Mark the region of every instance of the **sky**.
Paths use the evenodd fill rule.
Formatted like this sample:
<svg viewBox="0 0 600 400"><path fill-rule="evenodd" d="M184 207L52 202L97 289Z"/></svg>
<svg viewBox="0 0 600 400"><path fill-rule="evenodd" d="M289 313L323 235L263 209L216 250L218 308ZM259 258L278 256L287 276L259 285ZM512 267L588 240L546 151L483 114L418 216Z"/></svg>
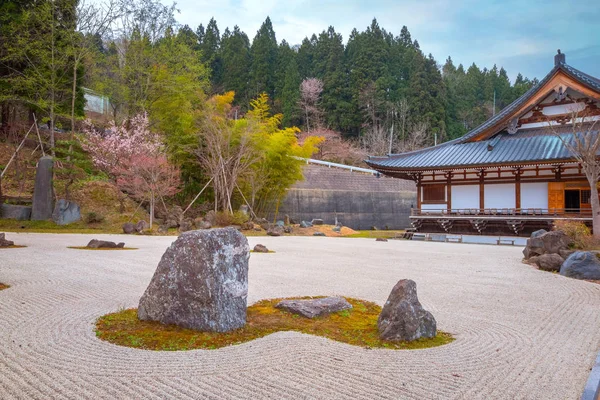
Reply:
<svg viewBox="0 0 600 400"><path fill-rule="evenodd" d="M221 33L228 27L239 26L252 40L267 15L271 18L278 41L285 40L292 45L301 43L303 38L322 31L331 25L347 40L352 29L364 30L375 17L381 26L395 35L399 34L403 24L407 26L413 38L418 40L421 48L426 54L431 53L441 65L450 54L456 66L461 63L467 67L474 62L481 68L496 65L504 67L512 80L520 71L524 76L542 78L553 66L553 58L558 48L565 54L568 64L600 79L600 0L490 0L486 1L442 0L235 0L177 0L177 7L181 12L176 16L179 23L189 25L194 31L201 22L206 26L211 17L215 18ZM168 0L160 0L168 5Z"/></svg>

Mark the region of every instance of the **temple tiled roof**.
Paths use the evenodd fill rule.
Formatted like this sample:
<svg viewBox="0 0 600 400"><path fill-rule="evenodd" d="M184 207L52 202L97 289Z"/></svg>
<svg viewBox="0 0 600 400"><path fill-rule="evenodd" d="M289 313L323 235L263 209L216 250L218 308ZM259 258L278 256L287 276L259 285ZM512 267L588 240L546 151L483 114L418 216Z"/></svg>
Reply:
<svg viewBox="0 0 600 400"><path fill-rule="evenodd" d="M370 165L382 171L388 169L402 171L413 171L458 168L466 168L478 166L513 165L521 165L531 163L540 163L554 161L567 161L574 158L558 136L553 134L544 134L516 136L503 132L488 140L449 145L442 145L426 149L428 151L418 151L391 157L373 158L366 162ZM569 141L573 139L572 133L560 134L563 140Z"/></svg>

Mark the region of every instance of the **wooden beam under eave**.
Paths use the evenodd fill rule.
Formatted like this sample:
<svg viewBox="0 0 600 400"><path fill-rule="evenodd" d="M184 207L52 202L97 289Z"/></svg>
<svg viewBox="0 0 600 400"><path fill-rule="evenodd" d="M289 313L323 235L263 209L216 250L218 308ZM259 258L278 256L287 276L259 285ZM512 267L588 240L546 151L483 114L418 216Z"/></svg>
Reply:
<svg viewBox="0 0 600 400"><path fill-rule="evenodd" d="M559 70L545 85L541 87L533 97L526 103L518 109L489 128L482 132L469 141L479 141L487 139L501 130L508 122L508 121L516 116L522 115L530 110L531 108L544 99L554 91L554 88L561 85L581 93L586 96L596 100L600 102L600 93L594 91L590 89L568 76L563 72Z"/></svg>
<svg viewBox="0 0 600 400"><path fill-rule="evenodd" d="M480 210L484 210L485 208L485 203L484 199L485 189L484 183L485 179L484 177L486 173L482 170L480 173L479 180L479 206Z"/></svg>

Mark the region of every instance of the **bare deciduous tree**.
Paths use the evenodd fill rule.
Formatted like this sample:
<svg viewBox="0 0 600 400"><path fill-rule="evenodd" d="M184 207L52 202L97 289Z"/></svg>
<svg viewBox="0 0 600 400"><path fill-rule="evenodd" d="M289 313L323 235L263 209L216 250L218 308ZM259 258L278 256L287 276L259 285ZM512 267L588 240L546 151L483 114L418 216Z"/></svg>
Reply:
<svg viewBox="0 0 600 400"><path fill-rule="evenodd" d="M560 133L557 128L558 124L552 121L548 121L549 128L560 140L565 147L580 165L588 181L591 191L590 200L592 212L592 222L594 238L600 239L600 201L598 193L598 181L600 177L600 161L599 157L600 147L600 133L598 129L598 117L591 116L584 110L575 110L571 110L570 121L572 125L572 129L570 133Z"/></svg>
<svg viewBox="0 0 600 400"><path fill-rule="evenodd" d="M323 83L320 79L314 78L308 78L303 81L300 86L300 105L304 112L306 120L306 129L309 133L311 129L311 125L310 121L312 120L313 129L320 125L320 113L319 104L320 96L323 90Z"/></svg>

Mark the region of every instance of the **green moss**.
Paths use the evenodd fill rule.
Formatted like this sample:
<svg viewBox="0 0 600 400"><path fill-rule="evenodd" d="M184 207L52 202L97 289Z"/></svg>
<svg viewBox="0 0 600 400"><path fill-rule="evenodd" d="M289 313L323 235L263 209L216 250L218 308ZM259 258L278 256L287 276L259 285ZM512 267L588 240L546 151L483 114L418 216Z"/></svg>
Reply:
<svg viewBox="0 0 600 400"><path fill-rule="evenodd" d="M136 250L139 248L122 247L124 248L92 248L85 246L68 246L69 249L87 250L94 251L105 251L124 250Z"/></svg>
<svg viewBox="0 0 600 400"><path fill-rule="evenodd" d="M393 238L401 238L404 232L403 230L362 230L357 232L359 233L344 236L350 238L374 238L372 239L380 238L384 238L388 239Z"/></svg>
<svg viewBox="0 0 600 400"><path fill-rule="evenodd" d="M0 284L0 290L8 289L11 286L1 283Z"/></svg>
<svg viewBox="0 0 600 400"><path fill-rule="evenodd" d="M137 318L137 309L129 309L106 315L98 319L96 325L96 337L123 346L154 350L167 350L214 349L246 342L280 331L295 331L324 337L353 345L370 348L405 349L420 349L434 347L449 343L454 340L450 334L438 331L436 338L418 340L411 342L391 342L380 340L376 321L382 309L374 303L356 299L347 298L354 308L326 316L308 319L273 307L282 299L263 300L249 307L247 313L247 324L242 328L228 333L202 332L170 325L163 325L157 322L141 321Z"/></svg>

